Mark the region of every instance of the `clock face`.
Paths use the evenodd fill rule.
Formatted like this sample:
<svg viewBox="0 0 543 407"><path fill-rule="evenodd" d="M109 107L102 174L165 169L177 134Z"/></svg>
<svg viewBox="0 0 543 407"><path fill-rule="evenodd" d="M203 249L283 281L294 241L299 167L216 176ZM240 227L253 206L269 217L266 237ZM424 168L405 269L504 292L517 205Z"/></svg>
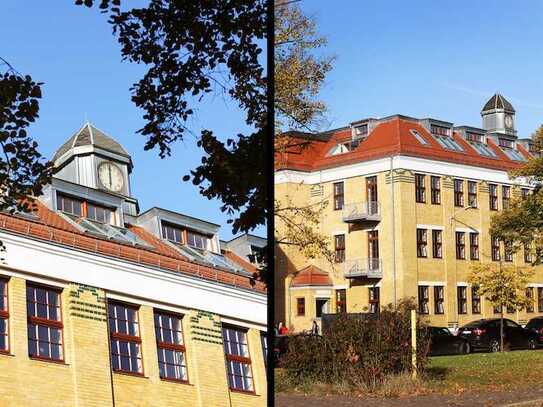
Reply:
<svg viewBox="0 0 543 407"><path fill-rule="evenodd" d="M107 189L114 192L118 192L122 189L124 181L123 178L123 174L120 168L114 164L110 162L103 162L98 168L98 173L99 179L102 185Z"/></svg>
<svg viewBox="0 0 543 407"><path fill-rule="evenodd" d="M506 115L505 118L505 126L508 128L512 128L513 124L513 120L511 116L510 115Z"/></svg>

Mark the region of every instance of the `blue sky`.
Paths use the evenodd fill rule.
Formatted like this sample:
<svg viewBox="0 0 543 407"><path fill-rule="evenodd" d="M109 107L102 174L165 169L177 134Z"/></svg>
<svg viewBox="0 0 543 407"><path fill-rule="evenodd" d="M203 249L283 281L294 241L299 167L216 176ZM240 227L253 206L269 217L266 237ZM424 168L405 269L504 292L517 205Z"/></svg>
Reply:
<svg viewBox="0 0 543 407"><path fill-rule="evenodd" d="M329 37L326 51L337 56L333 70L328 76L320 96L329 106L328 118L332 128L345 125L352 121L372 116L381 117L397 113L419 117L433 117L462 125L481 126L480 110L488 98L497 91L503 94L516 108L516 123L519 137L528 137L543 121L543 0L508 1L456 0L365 1L345 0L334 2L323 0L302 0L301 5L306 14L316 16L319 32Z"/></svg>
<svg viewBox="0 0 543 407"><path fill-rule="evenodd" d="M139 200L142 211L155 205L191 215L222 225L221 238L229 239L232 235L230 226L226 224L227 217L219 211L220 202L208 200L200 195L196 187L182 180L183 176L200 163L201 152L196 145L194 136L187 135L185 142L176 144L172 158L161 160L156 151L143 151L145 138L135 132L143 126L142 112L131 102L129 87L143 75L144 67L121 61L120 47L105 17L98 10L74 5L72 0L58 1L3 0L0 6L0 39L0 55L11 63L20 73L32 75L35 80L46 83L42 86L43 98L40 105L40 118L31 129L31 134L39 143L41 153L50 158L58 147L84 124L85 118L117 140L131 153L134 164L131 181L133 195ZM245 130L243 117L234 105L220 97L215 97L200 107L190 125L197 136L202 128L210 128L226 137ZM138 6L146 2L139 0L130 0L130 6ZM265 228L258 228L254 233L265 236Z"/></svg>

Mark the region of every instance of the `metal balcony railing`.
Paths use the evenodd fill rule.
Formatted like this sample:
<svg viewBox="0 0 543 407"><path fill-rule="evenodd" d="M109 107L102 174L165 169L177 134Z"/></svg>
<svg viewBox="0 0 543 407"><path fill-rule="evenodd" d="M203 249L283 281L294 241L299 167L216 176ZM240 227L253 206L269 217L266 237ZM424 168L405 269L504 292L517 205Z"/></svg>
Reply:
<svg viewBox="0 0 543 407"><path fill-rule="evenodd" d="M383 273L382 266L382 260L378 258L368 258L366 259L355 259L346 261L344 274L346 278L355 278L359 277L376 278L382 278Z"/></svg>
<svg viewBox="0 0 543 407"><path fill-rule="evenodd" d="M379 202L375 201L369 201L365 202L353 203L344 205L342 212L342 218L344 222L351 223L362 221L381 221L380 208Z"/></svg>

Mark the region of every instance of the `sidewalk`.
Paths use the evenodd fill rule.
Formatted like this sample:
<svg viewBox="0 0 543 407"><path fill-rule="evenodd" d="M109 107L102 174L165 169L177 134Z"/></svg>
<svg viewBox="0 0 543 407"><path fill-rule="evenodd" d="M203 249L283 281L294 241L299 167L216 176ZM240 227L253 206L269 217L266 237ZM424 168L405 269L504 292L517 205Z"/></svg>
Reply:
<svg viewBox="0 0 543 407"><path fill-rule="evenodd" d="M304 406L321 407L420 407L460 406L479 407L515 406L517 402L519 407L534 407L539 406L543 407L543 388L537 389L526 389L521 391L499 392L471 393L466 393L454 396L449 395L445 396L436 394L392 399L362 398L343 396L332 396L312 397L300 395L284 394L276 394L275 398L277 407L300 407ZM533 403L523 403L523 402L539 400Z"/></svg>

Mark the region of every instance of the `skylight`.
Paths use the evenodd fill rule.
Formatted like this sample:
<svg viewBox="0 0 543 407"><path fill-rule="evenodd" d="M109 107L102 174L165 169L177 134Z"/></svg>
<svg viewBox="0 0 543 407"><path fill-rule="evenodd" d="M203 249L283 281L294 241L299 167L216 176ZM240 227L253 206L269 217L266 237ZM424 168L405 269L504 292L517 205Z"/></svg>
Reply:
<svg viewBox="0 0 543 407"><path fill-rule="evenodd" d="M104 238L117 241L123 243L150 248L152 248L151 245L126 228L123 228L89 220L89 219L78 217L75 215L64 213L62 214L83 229L85 233L89 233Z"/></svg>
<svg viewBox="0 0 543 407"><path fill-rule="evenodd" d="M526 161L526 160L517 150L510 148L503 148L502 146L502 151L506 154L509 159L517 161Z"/></svg>
<svg viewBox="0 0 543 407"><path fill-rule="evenodd" d="M434 134L434 136L440 145L444 148L448 150L460 152L464 151L462 147L457 143L455 139L449 136L445 136L436 134Z"/></svg>
<svg viewBox="0 0 543 407"><path fill-rule="evenodd" d="M410 130L410 131L413 136L423 145L428 145L428 143L417 130L413 129Z"/></svg>
<svg viewBox="0 0 543 407"><path fill-rule="evenodd" d="M346 142L344 143L339 143L330 149L327 155L332 156L346 153L351 151L351 144L350 142Z"/></svg>
<svg viewBox="0 0 543 407"><path fill-rule="evenodd" d="M495 152L489 147L486 144L479 142L470 141L469 144L481 155L486 157L497 158L497 156Z"/></svg>

